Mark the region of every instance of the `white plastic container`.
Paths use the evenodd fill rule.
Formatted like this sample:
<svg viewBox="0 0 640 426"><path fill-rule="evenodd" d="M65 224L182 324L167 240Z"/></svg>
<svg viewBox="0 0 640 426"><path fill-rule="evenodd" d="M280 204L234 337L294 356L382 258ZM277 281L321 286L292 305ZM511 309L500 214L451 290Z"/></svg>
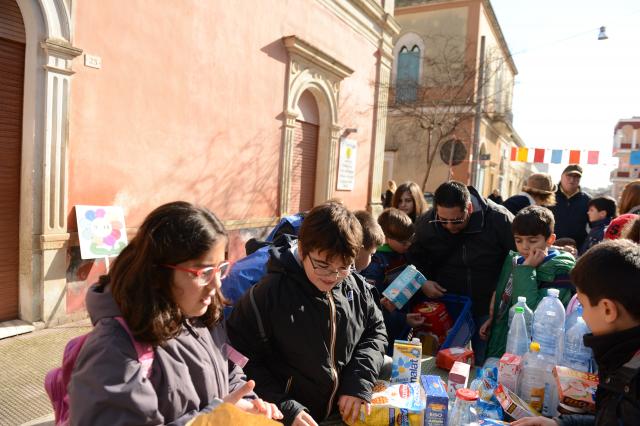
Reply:
<svg viewBox="0 0 640 426"><path fill-rule="evenodd" d="M510 328L515 314L515 307L522 307L524 310L524 315L527 327L527 331L530 337L532 334L533 312L526 303L527 299L523 296L519 296L517 299L517 303L510 308L509 313L508 327Z"/></svg>
<svg viewBox="0 0 640 426"><path fill-rule="evenodd" d="M506 346L506 352L520 356L522 356L528 352L530 337L527 331L526 322L524 315L524 309L521 307L516 307L513 321L511 327L509 328Z"/></svg>
<svg viewBox="0 0 640 426"><path fill-rule="evenodd" d="M530 343L530 350L523 356L523 370L521 374L519 396L533 408L541 413L543 407L545 394L545 383L546 363L542 354L540 354L540 345L536 342Z"/></svg>
<svg viewBox="0 0 640 426"><path fill-rule="evenodd" d="M533 333L532 340L540 343L540 352L548 358L552 358L555 363L562 359L562 349L564 337L565 311L564 307L559 299L559 289L548 289L547 295L539 304L534 313L533 326Z"/></svg>

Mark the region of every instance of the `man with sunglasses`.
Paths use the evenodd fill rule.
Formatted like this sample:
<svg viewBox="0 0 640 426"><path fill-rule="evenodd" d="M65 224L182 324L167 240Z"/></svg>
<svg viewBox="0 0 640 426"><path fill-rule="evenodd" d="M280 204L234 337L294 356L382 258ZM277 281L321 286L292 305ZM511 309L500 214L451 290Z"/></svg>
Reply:
<svg viewBox="0 0 640 426"><path fill-rule="evenodd" d="M305 218L300 230L298 240L291 239L271 248L266 275L240 299L228 319L228 334L233 346L250 360L243 368L248 377L255 380L257 393L276 404L283 414L285 425L312 426L339 412L343 419L355 420L361 409L369 410L373 385L382 366L387 340L382 314L377 306L369 285L355 271L354 261L363 244L363 230L356 216L340 203L329 202L313 208Z"/></svg>
<svg viewBox="0 0 640 426"><path fill-rule="evenodd" d="M447 293L471 297L474 320L478 327L488 318L488 307L505 257L510 250L516 250L511 227L513 216L506 208L483 198L474 188L455 181L449 181L439 186L434 195L434 207L416 220L415 231L415 240L410 250L409 259L428 279L421 290L427 297L438 298ZM475 332L472 341L476 362L479 366L483 363L486 344Z"/></svg>

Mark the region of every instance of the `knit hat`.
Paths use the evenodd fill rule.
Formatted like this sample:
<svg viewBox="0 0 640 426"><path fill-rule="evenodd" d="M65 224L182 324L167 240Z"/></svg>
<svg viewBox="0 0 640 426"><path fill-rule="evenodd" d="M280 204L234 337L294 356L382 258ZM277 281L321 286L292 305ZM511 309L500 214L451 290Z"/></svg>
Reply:
<svg viewBox="0 0 640 426"><path fill-rule="evenodd" d="M622 230L627 223L639 216L635 214L623 214L612 220L606 230L604 238L610 240L620 239Z"/></svg>
<svg viewBox="0 0 640 426"><path fill-rule="evenodd" d="M553 184L552 178L549 174L541 173L536 173L529 176L526 183L523 188L523 191L541 195L547 195L554 194L557 189L557 185Z"/></svg>

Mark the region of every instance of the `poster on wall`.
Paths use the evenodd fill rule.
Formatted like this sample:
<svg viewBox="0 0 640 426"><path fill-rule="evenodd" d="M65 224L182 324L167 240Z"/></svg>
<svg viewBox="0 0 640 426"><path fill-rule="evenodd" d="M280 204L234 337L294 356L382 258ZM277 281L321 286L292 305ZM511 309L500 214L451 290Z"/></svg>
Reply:
<svg viewBox="0 0 640 426"><path fill-rule="evenodd" d="M352 139L342 138L340 140L340 150L338 166L337 190L345 190L350 191L354 189L355 181L356 163L357 145L357 141Z"/></svg>
<svg viewBox="0 0 640 426"><path fill-rule="evenodd" d="M111 256L117 256L128 243L123 208L116 206L97 206L75 205L76 211L79 243L82 259L88 259L107 258Z"/></svg>

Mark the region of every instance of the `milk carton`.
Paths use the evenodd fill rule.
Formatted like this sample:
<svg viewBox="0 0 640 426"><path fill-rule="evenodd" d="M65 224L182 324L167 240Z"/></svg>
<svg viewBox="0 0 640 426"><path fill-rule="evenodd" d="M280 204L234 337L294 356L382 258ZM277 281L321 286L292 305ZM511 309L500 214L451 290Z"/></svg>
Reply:
<svg viewBox="0 0 640 426"><path fill-rule="evenodd" d="M421 378L422 386L424 390L426 398L426 406L424 416L424 426L447 426L448 408L448 395L443 381L439 376L423 375Z"/></svg>
<svg viewBox="0 0 640 426"><path fill-rule="evenodd" d="M393 360L391 380L392 383L410 383L419 382L421 367L421 354L422 346L420 341L415 337L411 342L397 339L394 343Z"/></svg>
<svg viewBox="0 0 640 426"><path fill-rule="evenodd" d="M345 422L351 426L394 426L398 425L409 426L423 426L423 421L425 405L425 398L424 391L419 383L389 385L387 382L378 382L374 387L371 402L371 413L367 416L365 405L361 406L360 412L355 422L352 422L350 418Z"/></svg>
<svg viewBox="0 0 640 426"><path fill-rule="evenodd" d="M447 387L448 391L449 399L454 400L455 398L456 392L458 389L467 388L467 385L470 372L470 365L462 362L456 361L451 369L449 373Z"/></svg>
<svg viewBox="0 0 640 426"><path fill-rule="evenodd" d="M389 285L383 292L383 296L390 300L398 309L401 309L409 300L422 286L426 282L426 278L412 265L408 265Z"/></svg>
<svg viewBox="0 0 640 426"><path fill-rule="evenodd" d="M500 360L498 366L498 382L514 392L518 391L519 377L522 366L522 357L513 354L505 353Z"/></svg>

